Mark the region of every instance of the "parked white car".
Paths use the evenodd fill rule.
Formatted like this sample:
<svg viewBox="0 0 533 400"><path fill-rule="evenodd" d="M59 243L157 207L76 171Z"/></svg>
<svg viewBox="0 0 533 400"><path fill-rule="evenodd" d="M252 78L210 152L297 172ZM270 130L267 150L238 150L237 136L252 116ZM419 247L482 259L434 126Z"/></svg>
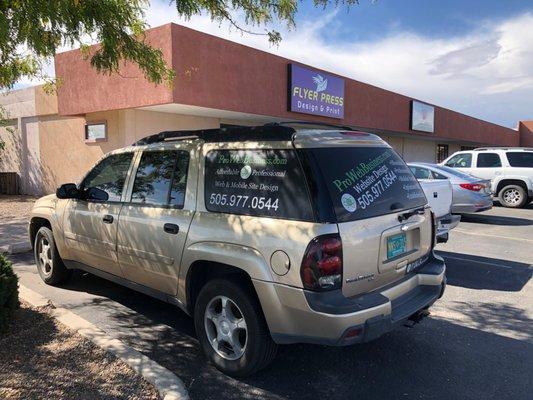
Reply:
<svg viewBox="0 0 533 400"><path fill-rule="evenodd" d="M533 200L533 148L479 148L473 150L457 152L445 160L441 164L483 179L491 180L491 190L503 206L517 208L522 207Z"/></svg>
<svg viewBox="0 0 533 400"><path fill-rule="evenodd" d="M451 212L453 194L452 191L452 186L449 180L434 180L429 177L419 176L415 175L422 188L430 206L437 220L437 232L436 234L438 242L447 242L449 235L449 231L454 228L459 224L461 217L458 215L452 215ZM408 165L414 174L413 168L410 163Z"/></svg>

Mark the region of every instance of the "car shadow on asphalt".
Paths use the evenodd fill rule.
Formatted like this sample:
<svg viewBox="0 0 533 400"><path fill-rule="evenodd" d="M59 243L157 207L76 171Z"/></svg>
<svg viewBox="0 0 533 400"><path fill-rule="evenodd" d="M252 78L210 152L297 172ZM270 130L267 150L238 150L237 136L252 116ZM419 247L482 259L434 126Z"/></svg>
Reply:
<svg viewBox="0 0 533 400"><path fill-rule="evenodd" d="M445 259L447 268L446 272L447 284L471 289L485 290L508 291L516 292L521 290L531 278L533 274L533 267L529 264L479 256L443 251L436 252Z"/></svg>
<svg viewBox="0 0 533 400"><path fill-rule="evenodd" d="M461 222L477 223L482 224L492 225L507 226L533 226L533 219L513 217L502 216L490 215L480 213L478 214L461 214Z"/></svg>
<svg viewBox="0 0 533 400"><path fill-rule="evenodd" d="M533 366L533 347L528 316L520 308L509 305L463 304L453 301L452 310L463 315L461 326L452 320L432 315L411 329L401 327L370 343L341 348L300 344L280 346L278 356L269 367L246 379L234 379L224 375L207 362L196 339L192 319L178 308L90 274L77 271L70 282L63 289L94 294L98 296L81 305L78 311L100 316L103 309L109 314L114 326L113 335L172 371L184 381L192 399L356 399L426 398L437 399L464 398L490 398L505 399L526 398L533 391L533 384L529 376ZM447 260L453 284L461 285L461 270L469 267ZM490 280L490 274L478 273L474 273L480 281ZM473 279L469 274L464 279Z"/></svg>
<svg viewBox="0 0 533 400"><path fill-rule="evenodd" d="M207 362L196 339L192 319L175 307L89 274L78 273L65 289L84 291L98 295L88 306L114 308L112 319L121 327L115 333L117 337L172 371L184 381L192 399L287 399L291 398L306 399L326 398L331 399L364 398L382 399L397 398L434 398L438 399L463 398L468 394L486 398L498 393L497 398L523 398L532 388L526 371L533 366L533 345L528 342L482 331L495 326L501 330L516 330L519 321L528 321L523 311L512 306L480 308L473 304L468 305L469 322L475 329L457 325L452 322L430 317L411 329L402 327L370 343L341 348L309 345L289 345L280 347L278 356L268 368L247 379L235 379L225 376ZM457 311L465 313L466 305L457 304ZM526 326L517 333L525 335Z"/></svg>

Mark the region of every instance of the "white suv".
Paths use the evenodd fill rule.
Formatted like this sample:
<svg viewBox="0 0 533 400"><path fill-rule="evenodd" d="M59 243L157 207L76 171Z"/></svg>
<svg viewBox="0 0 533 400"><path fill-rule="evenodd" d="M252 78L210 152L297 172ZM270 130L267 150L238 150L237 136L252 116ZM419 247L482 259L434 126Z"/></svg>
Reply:
<svg viewBox="0 0 533 400"><path fill-rule="evenodd" d="M456 152L440 164L454 168L483 179L490 179L492 191L503 206L517 208L522 207L533 200L533 148L478 148L473 150Z"/></svg>

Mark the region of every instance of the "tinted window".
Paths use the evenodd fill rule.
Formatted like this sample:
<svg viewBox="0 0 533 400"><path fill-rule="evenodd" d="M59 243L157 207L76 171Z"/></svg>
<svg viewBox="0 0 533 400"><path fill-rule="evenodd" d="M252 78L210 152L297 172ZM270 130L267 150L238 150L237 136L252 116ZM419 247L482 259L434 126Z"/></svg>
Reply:
<svg viewBox="0 0 533 400"><path fill-rule="evenodd" d="M425 205L426 198L419 184L407 166L392 149L383 147L374 147L338 148L323 148L310 150L320 167L330 194L338 221L343 222L373 217Z"/></svg>
<svg viewBox="0 0 533 400"><path fill-rule="evenodd" d="M508 152L506 153L510 166L515 167L526 167L533 168L533 152Z"/></svg>
<svg viewBox="0 0 533 400"><path fill-rule="evenodd" d="M417 180L418 179L431 179L431 175L429 170L428 169L414 166L409 166L409 168Z"/></svg>
<svg viewBox="0 0 533 400"><path fill-rule="evenodd" d="M225 150L211 151L206 155L205 176L205 203L207 210L217 212L302 220L312 220L313 216L307 191L306 182L295 150L271 150Z"/></svg>
<svg viewBox="0 0 533 400"><path fill-rule="evenodd" d="M92 188L99 189L107 193L108 201L120 202L128 170L130 166L133 157L133 153L121 153L119 154L111 155L101 161L91 170L82 183L81 187L86 190Z"/></svg>
<svg viewBox="0 0 533 400"><path fill-rule="evenodd" d="M184 203L189 157L187 151L148 151L143 153L137 170L133 187L131 202L153 205L168 205L182 208Z"/></svg>
<svg viewBox="0 0 533 400"><path fill-rule="evenodd" d="M454 168L467 168L471 167L472 157L473 156L469 153L465 153L461 154L458 154L452 157L445 165Z"/></svg>
<svg viewBox="0 0 533 400"><path fill-rule="evenodd" d="M434 178L434 179L443 180L448 179L448 177L437 172L433 171L432 170L432 174Z"/></svg>
<svg viewBox="0 0 533 400"><path fill-rule="evenodd" d="M480 168L492 168L501 167L501 161L499 155L495 153L479 153L477 157L477 167Z"/></svg>

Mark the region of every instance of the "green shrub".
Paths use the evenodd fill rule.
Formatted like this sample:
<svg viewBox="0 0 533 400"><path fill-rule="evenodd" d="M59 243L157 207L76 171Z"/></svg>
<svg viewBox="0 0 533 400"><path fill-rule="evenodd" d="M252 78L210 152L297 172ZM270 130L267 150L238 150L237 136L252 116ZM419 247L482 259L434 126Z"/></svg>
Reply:
<svg viewBox="0 0 533 400"><path fill-rule="evenodd" d="M14 311L19 307L18 292L18 279L12 269L11 262L4 256L0 253L0 333L7 331L8 322Z"/></svg>

